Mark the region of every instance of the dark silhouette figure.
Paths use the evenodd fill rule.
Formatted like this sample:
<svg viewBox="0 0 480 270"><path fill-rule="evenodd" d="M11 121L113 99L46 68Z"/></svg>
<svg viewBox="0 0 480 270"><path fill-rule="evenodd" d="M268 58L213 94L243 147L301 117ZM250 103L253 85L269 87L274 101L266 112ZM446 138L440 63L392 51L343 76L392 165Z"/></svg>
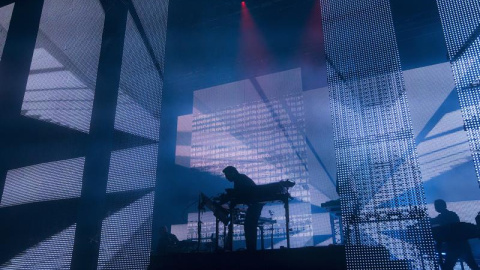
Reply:
<svg viewBox="0 0 480 270"><path fill-rule="evenodd" d="M460 257L472 270L480 270L474 259L472 251L467 239L460 239L458 240L452 240L446 241L446 256L445 261L442 266L442 270L452 270ZM451 226L452 230L454 230L456 224L460 224L460 219L456 213L447 209L446 201L439 199L434 202L435 209L439 214L438 216L432 219L432 226ZM459 232L451 231L450 230L451 235Z"/></svg>
<svg viewBox="0 0 480 270"><path fill-rule="evenodd" d="M177 237L173 234L169 232L166 226L162 226L160 230L160 233L158 245L158 252L159 254L163 254L168 253L173 251L177 248L179 241Z"/></svg>
<svg viewBox="0 0 480 270"><path fill-rule="evenodd" d="M480 212L479 212L476 217L475 219L476 221L477 227L480 234Z"/></svg>
<svg viewBox="0 0 480 270"><path fill-rule="evenodd" d="M257 242L257 231L258 221L264 204L258 203L253 203L248 205L245 218L244 229L246 242L246 246L247 250L256 250ZM252 190L250 189L256 186L255 182L247 176L238 172L236 168L232 166L227 166L223 171L227 180L234 183L234 191L240 194L245 194Z"/></svg>

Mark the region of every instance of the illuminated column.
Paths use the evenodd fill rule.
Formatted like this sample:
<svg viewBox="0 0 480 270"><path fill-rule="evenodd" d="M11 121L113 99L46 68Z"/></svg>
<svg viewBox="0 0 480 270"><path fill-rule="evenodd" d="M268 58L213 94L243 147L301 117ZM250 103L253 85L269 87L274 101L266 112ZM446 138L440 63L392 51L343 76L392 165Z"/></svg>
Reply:
<svg viewBox="0 0 480 270"><path fill-rule="evenodd" d="M322 0L322 18L328 66L328 78L334 129L335 147L337 163L337 180L340 190L347 254L347 264L350 269L372 269L380 267L384 269L436 269L434 246L426 210L423 188L417 160L410 116L390 8L389 0Z"/></svg>
<svg viewBox="0 0 480 270"><path fill-rule="evenodd" d="M473 0L457 0L451 1L441 0L437 0L449 56L453 71L458 93L463 116L465 129L468 135L476 171L477 177L480 182L480 113L479 109L480 101L480 2Z"/></svg>

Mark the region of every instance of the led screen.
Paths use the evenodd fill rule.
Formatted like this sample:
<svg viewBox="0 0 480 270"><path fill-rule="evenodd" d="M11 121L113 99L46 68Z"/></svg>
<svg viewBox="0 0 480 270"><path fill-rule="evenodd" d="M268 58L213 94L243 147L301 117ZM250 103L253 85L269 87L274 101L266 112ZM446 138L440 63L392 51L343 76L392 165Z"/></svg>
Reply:
<svg viewBox="0 0 480 270"><path fill-rule="evenodd" d="M128 10L113 131L113 145L108 164L104 212L98 234L97 269L147 269L152 254L156 254L159 228L165 224L181 241L182 252L196 251L199 234L197 205L200 191L211 198L231 186L220 171L230 164L260 185L288 179L296 184L290 191L290 244L292 248L346 244L348 266L352 269L374 269L378 261L392 269L436 269L436 256L428 218L437 216L432 201L443 198L463 222L474 223L480 208L476 159L478 67L478 4L473 1L440 1L430 7L428 19L411 19L414 11L403 11L394 0L276 1L263 5L227 3L186 8L183 2L175 3L173 25L169 19L169 45L167 49L167 16L173 4L166 1L122 0ZM0 204L0 269L69 269L75 252L75 239L79 226L78 206L81 201L86 159L85 150L91 142L93 112L108 1L45 0L22 104L18 111L18 130L27 132L15 134L4 143L16 151L7 152L8 161ZM264 240L263 249L287 247L285 209L281 202L268 202L262 210ZM201 212L201 251L214 251L215 219L211 211ZM6 42L15 3L0 8L0 59ZM234 225L234 251L246 247L243 225ZM342 215L325 206L341 200ZM474 254L480 253L480 241L471 240ZM224 226L220 225L220 249L224 239ZM432 42L442 49L433 50Z"/></svg>
<svg viewBox="0 0 480 270"><path fill-rule="evenodd" d="M86 161L85 150L92 141L91 128L95 101L101 48L110 41L104 38L111 35L104 30L105 12L112 12L107 3L100 1L83 1L71 0L59 2L46 0L43 5L39 27L20 113L15 130L27 130L22 134L17 134L19 143L13 139L13 145L19 145L6 174L0 207L2 241L0 263L2 269L70 269L75 250L79 218L79 205L84 199L84 173ZM152 234L152 218L155 189L160 119L161 92L163 87L163 66L167 19L168 1L135 1L129 1L120 80L113 132L114 141L111 153L105 198L106 202L99 234L98 269L145 269L149 266ZM0 8L0 44L3 51L14 3Z"/></svg>
<svg viewBox="0 0 480 270"><path fill-rule="evenodd" d="M103 28L104 14L98 1L72 1L44 1L36 42L21 110L21 115L39 123L42 130L51 129L51 138L44 138L42 151L27 155L25 149L32 148L38 150L38 146L26 143L18 151L22 157L7 173L0 206L3 212L5 224L2 232L10 236L5 238L4 245L8 246L9 253L4 251L1 262L1 269L70 269L76 226L76 217L77 203L81 195L83 171L85 159L77 150L84 139L82 133L88 133L92 110L97 68ZM68 135L73 137L72 143L62 149L49 146L51 141L56 141L60 144ZM2 22L7 22L8 14L2 13ZM2 8L11 10L13 4ZM60 138L56 132L63 134L64 138ZM8 29L7 23L3 28Z"/></svg>

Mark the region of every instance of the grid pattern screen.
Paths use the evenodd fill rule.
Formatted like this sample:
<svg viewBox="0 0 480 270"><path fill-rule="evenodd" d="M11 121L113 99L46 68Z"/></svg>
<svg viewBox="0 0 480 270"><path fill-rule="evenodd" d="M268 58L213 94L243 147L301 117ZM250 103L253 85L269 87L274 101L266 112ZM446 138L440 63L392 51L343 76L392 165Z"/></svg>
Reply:
<svg viewBox="0 0 480 270"><path fill-rule="evenodd" d="M41 18L20 116L26 118L24 125L42 126L43 130L50 130L53 137L44 139L44 145L25 144L23 149L18 149L21 158L7 173L0 207L3 212L4 232L11 237L2 237L9 251L4 253L0 264L2 269L69 269L72 256L75 234L77 205L81 192L85 157L80 155L78 149L85 133L88 133L93 103L96 75L102 37L104 14L100 3L96 1L69 0L65 1L45 0L43 6ZM8 29L8 21L13 5L3 7L1 16L2 26L2 37ZM72 138L71 143L64 147L52 147L51 141L56 141L60 146L67 136ZM66 137L57 136L57 132Z"/></svg>
<svg viewBox="0 0 480 270"><path fill-rule="evenodd" d="M14 5L15 4L11 4L0 8L0 56L0 60L3 53L3 50L7 36L8 30L10 25L10 21Z"/></svg>
<svg viewBox="0 0 480 270"><path fill-rule="evenodd" d="M480 146L479 142L480 136L479 130L480 123L478 107L480 102L479 90L480 84L480 14L480 3L476 1L449 1L437 0L439 8L449 56L453 71L463 116L465 129L467 133L469 140L477 175L480 180L480 158L479 154Z"/></svg>
<svg viewBox="0 0 480 270"><path fill-rule="evenodd" d="M45 2L33 57L22 108L22 115L57 125L88 133L93 105L93 100L103 28L104 15L100 3L93 1L84 2L71 0L58 5L53 0ZM73 34L77 38L70 38ZM89 13L88 17L82 16Z"/></svg>
<svg viewBox="0 0 480 270"><path fill-rule="evenodd" d="M45 0L41 12L41 18L20 114L18 118L18 130L38 130L19 136L19 149L11 155L13 160L5 176L5 185L0 203L1 269L70 269L74 251L76 230L80 227L78 219L78 205L82 199L82 184L86 161L85 150L91 141L90 128L93 110L106 12L100 1L94 0ZM150 259L153 203L156 178L161 96L163 85L163 65L165 50L168 1L152 1L134 0L127 6L128 13L119 90L107 187L105 208L99 244L98 269L147 269ZM3 51L14 4L0 8L0 52Z"/></svg>
<svg viewBox="0 0 480 270"><path fill-rule="evenodd" d="M153 211L153 205L155 190L160 119L160 107L163 84L163 65L167 20L168 1L149 1L137 0L132 2L134 9L129 9L123 54L123 58L118 99L115 118L116 140L121 141L125 144L122 148L111 153L110 167L107 188L109 206L119 211L109 213L103 221L98 264L98 269L146 269L150 263ZM142 35L143 31L149 35Z"/></svg>
<svg viewBox="0 0 480 270"><path fill-rule="evenodd" d="M425 196L418 163L410 112L405 93L405 85L398 52L389 1L322 1L322 14L328 69L328 75L334 131L334 144L337 163L337 178L340 195L348 264L349 269L370 269L378 267L401 269L436 269L436 257L425 204Z"/></svg>

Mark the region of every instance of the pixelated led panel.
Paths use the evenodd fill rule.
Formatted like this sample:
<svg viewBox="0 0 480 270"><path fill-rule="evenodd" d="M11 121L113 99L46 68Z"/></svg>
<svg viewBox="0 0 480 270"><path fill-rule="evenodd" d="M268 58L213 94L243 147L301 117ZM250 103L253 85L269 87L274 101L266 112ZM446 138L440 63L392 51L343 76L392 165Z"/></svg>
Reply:
<svg viewBox="0 0 480 270"><path fill-rule="evenodd" d="M152 213L149 210L153 208L153 204L154 192L151 192L104 219L102 226L102 231L100 243L100 253L98 261L98 269L147 269L149 262L151 240ZM113 196L113 203L118 204L123 204L130 199L122 194Z"/></svg>
<svg viewBox="0 0 480 270"><path fill-rule="evenodd" d="M22 115L84 132L88 132L101 40L104 18L100 2L92 0L87 1L73 0L60 1L44 0L39 29L22 107ZM75 231L73 221L65 212L72 213L76 211L75 202L80 197L83 173L84 157L64 160L55 160L45 163L33 164L8 171L0 206L5 212L23 209L28 212L35 212L31 219L45 215L44 220L35 224L35 231L24 222L13 219L4 221L7 231L12 228L10 235L16 236L15 245L4 239L7 244L17 248L18 252L0 267L4 269L68 269L71 261ZM0 9L0 39L8 28L13 4Z"/></svg>
<svg viewBox="0 0 480 270"><path fill-rule="evenodd" d="M107 187L107 193L111 193L150 189L155 187L158 144L156 143L144 146L134 147L122 150L111 152L111 162Z"/></svg>
<svg viewBox="0 0 480 270"><path fill-rule="evenodd" d="M124 133L129 136L122 135L118 140L125 144L122 150L113 151L111 155L109 173L107 185L107 192L112 199L108 202L120 210L103 219L98 264L98 269L147 269L150 260L153 212L153 203L157 166L158 140L160 124L161 95L163 87L163 62L167 19L168 1L152 1L134 0L130 6L127 21L118 99L115 118L115 128L118 132L114 136Z"/></svg>
<svg viewBox="0 0 480 270"><path fill-rule="evenodd" d="M261 101L252 102L236 106L228 109L205 114L197 114L193 116L192 133L191 162L192 167L218 175L222 175L222 169L229 165L234 165L240 172L249 176L258 184L264 184L289 179L297 184L291 191L292 196L306 202L310 202L310 195L307 188L308 174L306 164L305 124L304 120L303 99L301 95L294 95L279 99L272 99L267 102Z"/></svg>
<svg viewBox="0 0 480 270"><path fill-rule="evenodd" d="M22 106L22 115L65 127L88 133L93 105L93 100L103 29L104 15L100 2L92 0L85 1L81 0L69 0L60 2L54 1L45 1L42 13L41 20L24 99Z"/></svg>
<svg viewBox="0 0 480 270"><path fill-rule="evenodd" d="M76 223L61 232L52 236L33 247L32 247L17 255L8 262L0 266L0 268L5 270L30 269L70 269L70 265L73 249L73 240L75 233Z"/></svg>
<svg viewBox="0 0 480 270"><path fill-rule="evenodd" d="M0 8L0 61L3 53L3 49L5 44L8 31L10 24L10 22L14 5L15 4L9 4L11 5L7 5Z"/></svg>
<svg viewBox="0 0 480 270"><path fill-rule="evenodd" d="M0 208L26 204L40 202L69 199L80 197L84 165L84 157L74 159L55 161L47 163L43 163L16 169L8 171L5 182L4 192L0 204Z"/></svg>
<svg viewBox="0 0 480 270"><path fill-rule="evenodd" d="M218 175L222 175L221 170L228 165L235 165L240 172L249 176L258 184L265 184L289 179L297 184L290 190L291 195L295 200L308 203L291 207L292 246L305 246L309 239L313 236L311 211L309 203L311 199L308 184L308 178L305 136L305 120L302 94L297 94L263 101L253 101L228 108L205 114L194 114L192 123L191 166ZM284 223L279 222L274 225L275 238L285 238ZM284 215L283 211L274 211L274 220L284 219ZM236 232L236 240L243 240L243 230L240 226ZM302 240L298 237L308 237ZM215 229L210 226L210 231Z"/></svg>
<svg viewBox="0 0 480 270"><path fill-rule="evenodd" d="M347 264L350 269L436 269L436 261L433 242L426 212L424 193L418 165L409 110L406 97L391 14L389 0L322 0L322 18L328 67L328 78L334 127L335 150L337 162L337 179L340 190L344 231L347 248Z"/></svg>
<svg viewBox="0 0 480 270"><path fill-rule="evenodd" d="M453 1L437 0L438 5L450 60L452 67L455 80L463 116L465 129L468 136L478 180L480 185L480 114L479 110L480 102L480 2L473 0L457 0Z"/></svg>

